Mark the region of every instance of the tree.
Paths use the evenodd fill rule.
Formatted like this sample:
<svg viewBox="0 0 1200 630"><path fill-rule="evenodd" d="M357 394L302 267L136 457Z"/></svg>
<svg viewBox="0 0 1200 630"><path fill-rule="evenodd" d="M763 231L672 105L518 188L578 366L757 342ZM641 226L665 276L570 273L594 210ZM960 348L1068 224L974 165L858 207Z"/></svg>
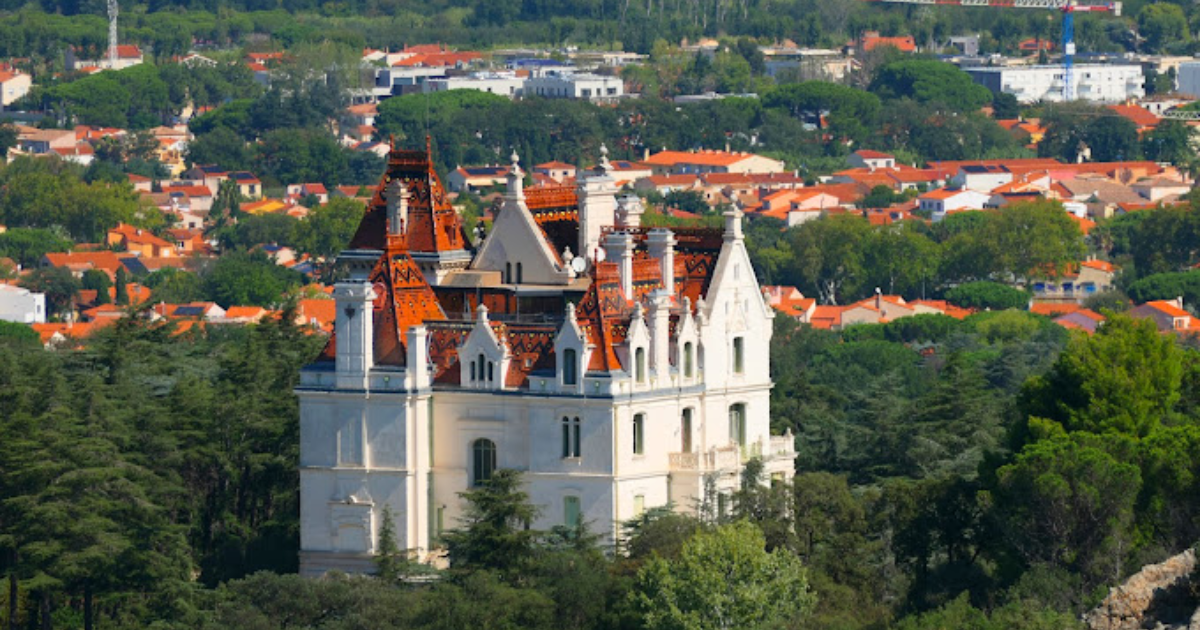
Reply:
<svg viewBox="0 0 1200 630"><path fill-rule="evenodd" d="M8 257L24 267L33 267L39 264L42 258L46 253L70 251L74 243L64 232L61 228L21 228L13 227L0 234L0 257Z"/></svg>
<svg viewBox="0 0 1200 630"><path fill-rule="evenodd" d="M1162 52L1167 45L1178 42L1186 42L1189 38L1187 18L1182 8L1178 5L1167 3L1155 3L1143 6L1137 15L1137 26L1139 34L1146 39L1146 47L1151 52L1157 53Z"/></svg>
<svg viewBox="0 0 1200 630"><path fill-rule="evenodd" d="M21 280L20 285L25 288L35 292L44 293L46 297L47 309L51 314L64 315L72 313L74 300L80 288L80 283L69 270L64 267L44 267L36 269Z"/></svg>
<svg viewBox="0 0 1200 630"><path fill-rule="evenodd" d="M151 300L155 302L162 302L176 304L186 303L207 299L202 279L195 273L172 267L164 267L148 275L144 282L147 288L151 289Z"/></svg>
<svg viewBox="0 0 1200 630"><path fill-rule="evenodd" d="M1056 277L1064 273L1067 267L1081 259L1085 251L1083 237L1078 224L1070 218L1059 203L1052 201L1012 203L1001 211L990 214L989 229L980 237L994 239L993 251L997 253L999 268L1014 279L1037 277Z"/></svg>
<svg viewBox="0 0 1200 630"><path fill-rule="evenodd" d="M458 528L444 534L452 568L464 570L493 570L508 579L515 580L532 557L538 533L529 529L529 524L538 516L538 510L530 504L528 494L521 489L522 479L520 472L509 469L498 469L483 485L459 494L465 503L464 515Z"/></svg>
<svg viewBox="0 0 1200 630"><path fill-rule="evenodd" d="M248 305L269 306L279 303L288 289L300 284L301 276L296 272L277 265L262 251L247 252L232 252L221 256L204 278L205 291L210 299L225 308L235 305Z"/></svg>
<svg viewBox="0 0 1200 630"><path fill-rule="evenodd" d="M824 304L835 304L858 296L862 290L863 272L863 245L871 232L870 223L861 217L849 214L832 216L804 223L790 232L791 249L796 252L793 265L795 276L802 280L804 290L816 293Z"/></svg>
<svg viewBox="0 0 1200 630"><path fill-rule="evenodd" d="M115 275L115 303L119 305L126 306L130 304L130 297L128 291L128 275L123 266L119 266Z"/></svg>
<svg viewBox="0 0 1200 630"><path fill-rule="evenodd" d="M992 95L988 89L974 82L968 74L951 64L930 60L901 60L881 66L868 89L886 100L908 98L924 103L940 103L956 111L964 112L977 110L992 100Z"/></svg>
<svg viewBox="0 0 1200 630"><path fill-rule="evenodd" d="M944 295L945 299L951 303L962 307L983 310L1025 309L1028 305L1032 296L1028 292L995 282L985 281L978 281L959 285L947 291Z"/></svg>
<svg viewBox="0 0 1200 630"><path fill-rule="evenodd" d="M870 133L881 108L880 99L873 94L860 90L832 83L817 81L781 85L763 96L764 107L785 109L794 117L806 122L821 123L823 115L833 133L846 138L859 140L865 138Z"/></svg>
<svg viewBox="0 0 1200 630"><path fill-rule="evenodd" d="M1020 117L1020 104L1016 97L1012 94L1005 92L998 92L992 96L993 117L997 120L1010 120Z"/></svg>
<svg viewBox="0 0 1200 630"><path fill-rule="evenodd" d="M777 624L791 624L811 613L816 600L809 588L806 573L799 560L787 550L765 551L763 534L750 523L739 522L717 528L711 532L700 532L686 542L679 558L673 561L653 557L639 572L632 595L645 627L651 630L666 629L686 629L693 630L748 628Z"/></svg>
<svg viewBox="0 0 1200 630"><path fill-rule="evenodd" d="M1142 141L1142 151L1147 159L1163 162L1168 162L1178 167L1189 168L1194 158L1194 154L1191 148L1191 141L1194 134L1192 128L1182 121L1174 120L1163 120L1158 126L1146 133Z"/></svg>
<svg viewBox="0 0 1200 630"><path fill-rule="evenodd" d="M1112 432L1141 437L1149 435L1170 418L1180 394L1182 374L1182 355L1171 337L1160 335L1152 320L1112 314L1094 336L1073 338L1049 372L1028 382L1022 397L1022 409L1031 417L1030 428L1033 432L1062 431Z"/></svg>
<svg viewBox="0 0 1200 630"><path fill-rule="evenodd" d="M6 158L9 150L17 145L18 134L15 126L8 121L0 125L0 158Z"/></svg>
<svg viewBox="0 0 1200 630"><path fill-rule="evenodd" d="M993 512L1001 525L1000 529L1016 557L1027 566L1038 565L1065 568L1083 575L1086 585L1115 581L1121 578L1121 562L1131 542L1134 506L1142 481L1137 466L1123 462L1108 451L1123 451L1127 437L1110 434L1103 436L1061 435L1027 445L1010 464L997 470Z"/></svg>
<svg viewBox="0 0 1200 630"><path fill-rule="evenodd" d="M112 302L112 297L109 293L109 290L112 286L112 282L105 271L94 269L90 269L84 272L81 281L81 289L95 291L97 294L95 304L108 304Z"/></svg>
<svg viewBox="0 0 1200 630"><path fill-rule="evenodd" d="M357 200L345 198L334 198L324 205L313 208L309 213L296 227L296 245L298 249L318 258L330 258L335 256L346 247L357 229L365 210L363 204Z"/></svg>

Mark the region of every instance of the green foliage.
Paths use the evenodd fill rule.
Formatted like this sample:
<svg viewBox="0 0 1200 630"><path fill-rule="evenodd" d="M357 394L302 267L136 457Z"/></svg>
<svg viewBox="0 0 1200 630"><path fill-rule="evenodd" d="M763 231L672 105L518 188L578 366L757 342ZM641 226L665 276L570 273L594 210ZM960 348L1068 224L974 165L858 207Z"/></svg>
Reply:
<svg viewBox="0 0 1200 630"><path fill-rule="evenodd" d="M1149 51L1154 52L1162 52L1167 45L1184 42L1189 39L1187 18L1180 6L1167 3L1146 4L1137 14L1137 25L1139 34L1146 39L1146 44Z"/></svg>
<svg viewBox="0 0 1200 630"><path fill-rule="evenodd" d="M356 200L344 198L333 198L326 204L312 209L306 218L296 226L295 242L298 249L318 258L330 258L335 256L348 245L358 227L365 210L363 204Z"/></svg>
<svg viewBox="0 0 1200 630"><path fill-rule="evenodd" d="M53 159L22 157L0 169L0 223L9 227L50 228L61 226L74 239L81 242L97 242L102 240L106 231L122 222L145 228L153 228L163 223L162 213L155 208L145 209L139 206L138 197L127 184L113 186L105 182L85 183L78 167Z"/></svg>
<svg viewBox="0 0 1200 630"><path fill-rule="evenodd" d="M296 272L276 264L262 251L257 250L250 252L229 252L220 257L203 279L204 289L209 299L226 308L235 305L243 306L247 305L270 306L279 304L285 292L301 283L301 276Z"/></svg>
<svg viewBox="0 0 1200 630"><path fill-rule="evenodd" d="M958 111L970 111L978 109L992 100L991 94L986 88L973 82L969 75L951 64L929 60L903 60L884 65L877 71L869 90L886 100L908 98L924 103L939 103Z"/></svg>
<svg viewBox="0 0 1200 630"><path fill-rule="evenodd" d="M1010 464L999 469L994 497L997 515L1002 521L1001 530L1018 558L1027 565L1038 564L1066 568L1083 576L1088 585L1119 577L1113 573L1125 548L1131 543L1134 506L1142 480L1137 466L1122 462L1120 458L1109 453L1108 448L1121 448L1122 436L1113 435L1091 438L1061 436L1029 444Z"/></svg>
<svg viewBox="0 0 1200 630"><path fill-rule="evenodd" d="M1031 416L1052 421L1067 431L1112 432L1141 437L1151 434L1168 418L1179 399L1182 375L1182 353L1171 337L1161 335L1152 321L1135 319L1113 314L1092 337L1074 337L1048 374L1029 381L1024 394L1022 409Z"/></svg>
<svg viewBox="0 0 1200 630"><path fill-rule="evenodd" d="M204 300L206 296L202 280L197 274L172 267L164 267L146 276L144 282L145 286L151 290L151 300L156 303L160 302L178 304Z"/></svg>
<svg viewBox="0 0 1200 630"><path fill-rule="evenodd" d="M34 270L21 279L20 286L35 292L44 293L48 312L52 315L64 316L72 311L74 299L81 287L79 280L74 277L70 270L63 267L42 267Z"/></svg>
<svg viewBox="0 0 1200 630"><path fill-rule="evenodd" d="M1200 300L1200 269L1185 272L1159 273L1145 276L1127 286L1126 291L1129 297L1138 304L1154 300L1172 300L1178 297L1184 297L1184 304L1197 304L1196 300Z"/></svg>
<svg viewBox="0 0 1200 630"><path fill-rule="evenodd" d="M1076 162L1085 147L1090 153L1090 159L1094 161L1117 161L1137 159L1142 156L1136 125L1127 118L1115 116L1105 107L1080 102L1046 106L1041 121L1047 130L1043 139L1038 145L1039 156L1059 158L1067 162Z"/></svg>
<svg viewBox="0 0 1200 630"><path fill-rule="evenodd" d="M993 95L992 99L993 117L998 120L1010 120L1020 117L1020 106L1016 96L1006 92L1001 92Z"/></svg>
<svg viewBox="0 0 1200 630"><path fill-rule="evenodd" d="M982 310L993 310L1022 309L1027 307L1031 299L1031 293L1002 284L988 281L978 281L959 285L947 291L943 296L947 301L960 307Z"/></svg>
<svg viewBox="0 0 1200 630"><path fill-rule="evenodd" d="M21 342L39 343L40 339L39 334L26 324L0 320L0 340L14 340Z"/></svg>
<svg viewBox="0 0 1200 630"><path fill-rule="evenodd" d="M740 522L697 534L685 544L678 559L671 561L655 557L645 564L639 572L632 596L641 615L644 627L651 629L719 629L760 627L767 624L794 623L811 612L816 600L809 589L806 572L796 557L786 550L765 551L763 534L751 524Z"/></svg>
<svg viewBox="0 0 1200 630"><path fill-rule="evenodd" d="M85 290L97 291L96 304L106 304L111 303L112 299L109 294L109 290L112 286L112 282L106 272L99 270L91 269L84 272L81 281L81 288Z"/></svg>
<svg viewBox="0 0 1200 630"><path fill-rule="evenodd" d="M459 528L443 535L449 554L451 567L463 570L482 570L495 571L509 580L515 580L532 557L534 543L538 534L527 527L536 517L539 511L528 502L528 496L521 488L521 474L511 469L499 469L485 482L478 487L459 494L466 503L463 518Z"/></svg>
<svg viewBox="0 0 1200 630"><path fill-rule="evenodd" d="M801 83L785 84L763 95L764 107L783 109L792 116L806 122L819 122L823 114L828 113L825 117L832 132L842 137L852 139L866 139L882 107L879 98L868 92L837 84L818 81L809 81Z"/></svg>
<svg viewBox="0 0 1200 630"><path fill-rule="evenodd" d="M61 229L29 228L21 228L13 227L0 234L0 257L8 257L24 267L33 267L40 264L41 259L46 253L70 251L73 245L72 240L66 237Z"/></svg>

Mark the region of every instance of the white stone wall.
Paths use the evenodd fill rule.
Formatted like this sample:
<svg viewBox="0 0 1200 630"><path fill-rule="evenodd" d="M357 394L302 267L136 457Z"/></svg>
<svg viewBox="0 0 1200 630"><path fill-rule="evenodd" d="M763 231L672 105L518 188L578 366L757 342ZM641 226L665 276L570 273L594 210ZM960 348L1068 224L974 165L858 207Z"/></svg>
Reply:
<svg viewBox="0 0 1200 630"><path fill-rule="evenodd" d="M41 293L35 293L23 288L10 285L0 285L0 320L27 324L42 323L46 321L45 295Z"/></svg>

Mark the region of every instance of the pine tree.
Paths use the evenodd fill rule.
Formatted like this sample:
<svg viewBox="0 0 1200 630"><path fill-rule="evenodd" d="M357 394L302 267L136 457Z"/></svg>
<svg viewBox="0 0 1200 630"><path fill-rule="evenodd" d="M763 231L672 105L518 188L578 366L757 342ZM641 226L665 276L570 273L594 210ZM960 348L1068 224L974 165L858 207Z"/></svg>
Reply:
<svg viewBox="0 0 1200 630"><path fill-rule="evenodd" d="M389 506L385 505L382 511L382 522L380 531L378 548L374 561L378 577L383 580L394 583L400 581L406 560L398 546L396 536L393 514Z"/></svg>
<svg viewBox="0 0 1200 630"><path fill-rule="evenodd" d="M115 283L116 284L115 299L116 304L125 306L129 304L129 298L127 285L128 283L128 277L124 267L122 266L117 268Z"/></svg>

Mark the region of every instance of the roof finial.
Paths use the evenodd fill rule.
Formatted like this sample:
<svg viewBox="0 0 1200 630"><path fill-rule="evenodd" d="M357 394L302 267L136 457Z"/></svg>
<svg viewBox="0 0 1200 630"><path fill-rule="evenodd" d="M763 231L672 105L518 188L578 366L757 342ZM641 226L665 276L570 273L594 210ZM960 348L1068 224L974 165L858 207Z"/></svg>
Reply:
<svg viewBox="0 0 1200 630"><path fill-rule="evenodd" d="M514 148L510 156L511 171L519 176L523 174L519 166L520 158L518 154Z"/></svg>
<svg viewBox="0 0 1200 630"><path fill-rule="evenodd" d="M601 157L599 165L599 169L604 173L607 174L612 171L612 167L608 158L608 151L606 144L602 143L599 150Z"/></svg>

